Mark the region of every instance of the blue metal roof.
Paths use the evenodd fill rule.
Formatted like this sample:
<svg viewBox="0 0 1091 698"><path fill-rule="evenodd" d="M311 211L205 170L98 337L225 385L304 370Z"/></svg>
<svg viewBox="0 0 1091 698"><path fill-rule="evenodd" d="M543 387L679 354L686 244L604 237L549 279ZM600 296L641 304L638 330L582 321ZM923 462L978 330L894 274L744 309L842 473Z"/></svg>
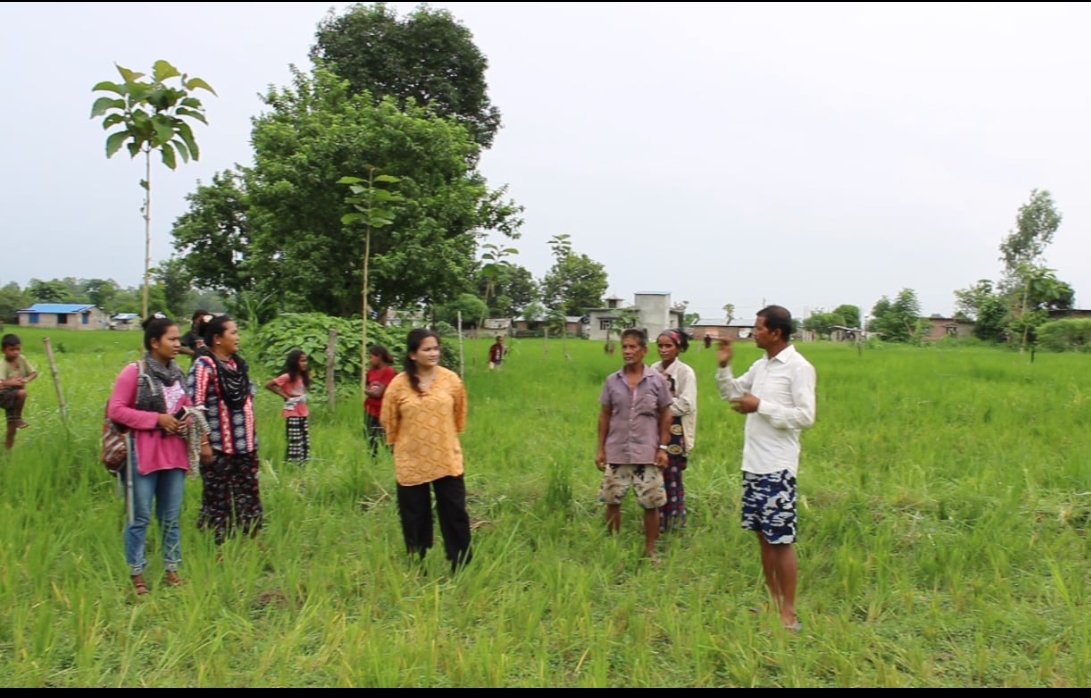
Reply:
<svg viewBox="0 0 1091 698"><path fill-rule="evenodd" d="M96 308L91 304L69 304L39 303L31 306L30 308L18 310L17 313L49 313L64 314L75 313Z"/></svg>

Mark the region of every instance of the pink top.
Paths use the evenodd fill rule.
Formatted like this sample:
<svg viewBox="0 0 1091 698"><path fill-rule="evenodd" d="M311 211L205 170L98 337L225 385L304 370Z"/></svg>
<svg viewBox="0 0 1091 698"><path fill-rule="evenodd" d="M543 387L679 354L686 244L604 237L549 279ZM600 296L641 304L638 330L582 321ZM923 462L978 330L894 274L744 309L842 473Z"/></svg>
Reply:
<svg viewBox="0 0 1091 698"><path fill-rule="evenodd" d="M288 373L284 373L274 379L274 383L283 389L286 394L291 398L303 398L303 401L296 402L293 407L285 407L282 411L282 417L309 417L309 411L305 401L307 392L303 382L302 376L298 377L295 381L291 381ZM286 401L286 405L291 404Z"/></svg>
<svg viewBox="0 0 1091 698"><path fill-rule="evenodd" d="M108 415L110 419L121 425L131 428L135 436L135 445L137 472L142 475L161 470L177 468L188 470L189 464L186 442L181 436L167 434L158 428L158 413L134 409L139 369L134 362L122 369L116 380L108 405ZM192 404L185 392L183 382L179 382L165 391L168 412L172 413L182 406Z"/></svg>

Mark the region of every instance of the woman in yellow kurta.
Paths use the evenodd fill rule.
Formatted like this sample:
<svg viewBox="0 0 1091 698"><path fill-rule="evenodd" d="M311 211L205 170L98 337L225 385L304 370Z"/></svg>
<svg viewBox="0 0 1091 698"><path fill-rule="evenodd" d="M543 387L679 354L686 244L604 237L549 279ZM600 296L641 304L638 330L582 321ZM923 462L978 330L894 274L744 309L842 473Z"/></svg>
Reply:
<svg viewBox="0 0 1091 698"><path fill-rule="evenodd" d="M457 374L439 365L440 345L438 336L429 329L418 328L409 332L403 371L392 380L384 395L380 420L394 455L399 513L407 550L410 555L418 554L422 560L433 543L433 530L430 488L435 492L438 517L447 557L451 561L453 573L461 565L470 562L470 523L467 511L462 450L458 436L465 428L467 401L464 385Z"/></svg>

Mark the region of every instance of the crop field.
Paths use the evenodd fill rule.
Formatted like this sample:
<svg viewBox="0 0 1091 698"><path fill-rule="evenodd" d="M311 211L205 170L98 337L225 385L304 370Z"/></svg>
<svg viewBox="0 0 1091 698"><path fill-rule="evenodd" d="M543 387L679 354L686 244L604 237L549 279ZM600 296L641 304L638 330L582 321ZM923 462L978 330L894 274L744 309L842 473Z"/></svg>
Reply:
<svg viewBox="0 0 1091 698"><path fill-rule="evenodd" d="M465 341L470 414L464 444L475 553L472 564L452 578L438 541L422 569L407 562L397 520L392 462L385 453L373 462L367 452L359 397L347 387L330 410L320 385L312 386L312 462L288 466L278 397L261 390L257 405L266 523L262 549L245 537L227 542L220 562L211 539L196 529L201 480L188 478L183 511L183 588L163 586L158 528L148 529L149 596L133 595L123 554L124 501L97 458L104 404L119 368L138 356L139 332L50 332L69 413L63 424L42 343L46 331L20 331L24 352L38 369L14 451L0 455L0 686L1086 686L1091 684L1091 543L1091 367L1085 354L1022 354L984 347L855 347L824 342L798 345L818 370L818 424L804 434L800 472L798 612L805 628L795 635L782 630L776 616L748 612L765 601L757 542L738 526L743 419L716 395L714 352L695 346L681 359L695 368L700 382L696 446L685 474L690 525L659 539L660 566L643 562L639 511L629 495L619 536L608 536L597 494L600 474L594 465L598 396L604 377L622 364L596 341L516 339L502 371L487 370L487 340ZM758 356L756 347L741 344L734 364L741 369Z"/></svg>

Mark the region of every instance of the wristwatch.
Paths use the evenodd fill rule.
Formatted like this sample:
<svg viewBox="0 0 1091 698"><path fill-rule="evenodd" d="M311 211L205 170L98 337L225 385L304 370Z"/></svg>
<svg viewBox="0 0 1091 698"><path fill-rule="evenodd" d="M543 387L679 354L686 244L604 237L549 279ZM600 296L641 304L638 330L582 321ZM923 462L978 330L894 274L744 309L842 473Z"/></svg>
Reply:
<svg viewBox="0 0 1091 698"><path fill-rule="evenodd" d="M667 451L669 450L669 446L665 444L661 444L658 446L659 450Z"/></svg>

